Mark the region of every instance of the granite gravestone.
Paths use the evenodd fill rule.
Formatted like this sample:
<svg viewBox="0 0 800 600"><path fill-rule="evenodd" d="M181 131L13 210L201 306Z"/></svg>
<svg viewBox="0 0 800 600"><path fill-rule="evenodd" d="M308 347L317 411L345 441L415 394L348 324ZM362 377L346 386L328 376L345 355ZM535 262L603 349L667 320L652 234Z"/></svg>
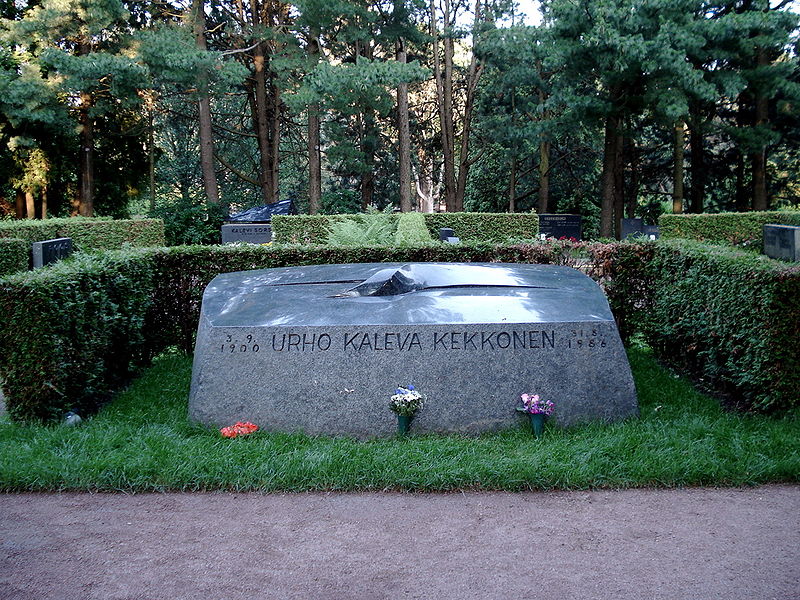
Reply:
<svg viewBox="0 0 800 600"><path fill-rule="evenodd" d="M32 243L32 262L35 269L63 259L69 256L73 250L71 238L59 238L55 239L42 241Z"/></svg>
<svg viewBox="0 0 800 600"><path fill-rule="evenodd" d="M558 239L562 238L580 240L582 236L582 219L581 215L556 214L539 214L539 232L540 236L548 237Z"/></svg>
<svg viewBox="0 0 800 600"><path fill-rule="evenodd" d="M244 242L255 244L264 244L269 243L272 239L272 229L270 224L249 224L237 223L235 224L225 224L221 226L221 233L222 243Z"/></svg>
<svg viewBox="0 0 800 600"><path fill-rule="evenodd" d="M588 277L568 267L546 265L425 263L421 264L357 264L280 268L222 274L213 279L204 293L194 359L189 411L191 420L216 427L247 419L267 430L302 430L312 434L343 434L361 437L393 434L396 426L387 402L397 386L412 384L428 397L424 408L415 418L412 430L474 433L511 426L520 420L515 410L522 393L536 393L556 403L555 421L563 426L596 419L611 421L637 414L637 403L630 368L607 302L600 288Z"/></svg>
<svg viewBox="0 0 800 600"><path fill-rule="evenodd" d="M774 224L764 224L763 229L764 252L768 257L791 261L800 261L800 227Z"/></svg>
<svg viewBox="0 0 800 600"><path fill-rule="evenodd" d="M621 221L621 239L624 240L630 237L642 237L651 240L655 240L659 238L659 230L658 226L645 225L643 219L639 218L623 218Z"/></svg>

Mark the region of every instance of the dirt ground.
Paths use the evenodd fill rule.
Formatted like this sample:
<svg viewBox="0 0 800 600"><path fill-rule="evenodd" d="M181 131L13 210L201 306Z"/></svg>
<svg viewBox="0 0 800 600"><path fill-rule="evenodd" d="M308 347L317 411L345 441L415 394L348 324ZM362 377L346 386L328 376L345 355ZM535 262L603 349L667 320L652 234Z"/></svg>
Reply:
<svg viewBox="0 0 800 600"><path fill-rule="evenodd" d="M800 599L800 486L766 486L746 489L641 490L549 493L454 493L450 494L322 493L269 495L218 493L182 494L0 494L0 599L90 600L315 598L466 598L629 599Z"/></svg>

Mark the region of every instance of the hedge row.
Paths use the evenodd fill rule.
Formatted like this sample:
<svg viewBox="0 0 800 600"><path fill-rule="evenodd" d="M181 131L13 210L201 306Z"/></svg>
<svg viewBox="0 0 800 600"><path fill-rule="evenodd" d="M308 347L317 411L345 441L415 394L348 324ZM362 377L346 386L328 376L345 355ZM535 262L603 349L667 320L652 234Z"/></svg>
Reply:
<svg viewBox="0 0 800 600"><path fill-rule="evenodd" d="M13 419L21 421L55 419L71 408L89 413L164 347L175 346L186 352L192 352L203 291L210 280L221 272L296 265L365 262L503 262L558 263L563 259L558 247L546 244L505 246L487 244L433 245L425 247L372 247L352 248L312 247L278 248L262 246L188 246L117 251L96 255L82 255L48 269L12 275L0 281L0 312L10 317L0 322L0 370L3 374L7 407Z"/></svg>
<svg viewBox="0 0 800 600"><path fill-rule="evenodd" d="M752 247L759 251L763 251L763 225L770 223L800 226L800 211L768 211L762 212L707 214L688 214L682 215L666 214L659 217L660 236L664 239L673 239L680 238L718 244L729 244L741 247Z"/></svg>
<svg viewBox="0 0 800 600"><path fill-rule="evenodd" d="M539 219L536 213L478 213L460 212L458 213L433 213L424 215L426 224L431 235L434 239L439 240L439 228L451 228L462 241L487 241L503 243L512 240L537 240L539 229Z"/></svg>
<svg viewBox="0 0 800 600"><path fill-rule="evenodd" d="M72 238L74 250L108 250L119 249L127 246L136 247L164 246L164 223L159 219L145 219L113 220L106 218L88 218L74 217L37 220L0 221L0 238L16 238L25 240L30 243L40 241L65 237Z"/></svg>
<svg viewBox="0 0 800 600"><path fill-rule="evenodd" d="M539 229L538 215L531 213L443 213L429 214L422 214L430 236L435 240L439 240L439 228L451 228L463 242L484 241L503 243L512 240L533 240L537 238ZM296 243L305 244L324 243L330 230L328 225L333 221L348 219L363 220L374 215L315 215L275 216L272 220L273 233L277 241L284 243ZM396 221L401 217L397 213L386 216Z"/></svg>
<svg viewBox="0 0 800 600"><path fill-rule="evenodd" d="M29 266L29 254L30 244L24 240L15 238L0 238L0 277L20 271L27 270Z"/></svg>
<svg viewBox="0 0 800 600"><path fill-rule="evenodd" d="M9 412L15 420L55 419L69 409L91 411L157 353L171 345L192 352L203 290L214 276L223 272L285 266L363 262L492 262L566 264L581 267L604 285L623 337L642 330L660 357L709 380L744 403L763 410L797 406L800 386L800 329L800 268L743 252L686 242L591 244L550 242L512 245L473 244L394 247L339 247L191 246L129 250L86 256L41 271L12 275L0 281L0 311L9 318L0 321L0 364Z"/></svg>
<svg viewBox="0 0 800 600"><path fill-rule="evenodd" d="M721 246L710 246L688 241L671 241L657 245L651 265L654 279L645 330L648 341L662 359L701 378L716 389L727 394L740 406L762 410L783 409L800 406L800 266L792 266L761 256Z"/></svg>
<svg viewBox="0 0 800 600"><path fill-rule="evenodd" d="M404 246L426 244L433 242L427 228L424 217L421 213L411 212L400 215L395 236L395 244L399 246Z"/></svg>

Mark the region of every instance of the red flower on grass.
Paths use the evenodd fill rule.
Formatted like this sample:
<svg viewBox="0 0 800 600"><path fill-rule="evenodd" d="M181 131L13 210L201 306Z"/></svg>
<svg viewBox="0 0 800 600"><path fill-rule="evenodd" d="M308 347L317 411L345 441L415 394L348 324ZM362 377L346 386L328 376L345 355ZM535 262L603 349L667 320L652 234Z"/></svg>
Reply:
<svg viewBox="0 0 800 600"><path fill-rule="evenodd" d="M258 430L258 426L250 422L238 422L234 425L220 429L221 436L228 438L235 438L241 435L248 435Z"/></svg>

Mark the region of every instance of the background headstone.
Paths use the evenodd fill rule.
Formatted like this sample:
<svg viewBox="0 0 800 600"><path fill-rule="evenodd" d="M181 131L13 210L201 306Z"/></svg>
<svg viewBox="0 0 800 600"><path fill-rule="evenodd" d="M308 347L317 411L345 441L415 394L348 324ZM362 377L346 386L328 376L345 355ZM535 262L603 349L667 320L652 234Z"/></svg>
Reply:
<svg viewBox="0 0 800 600"><path fill-rule="evenodd" d="M453 229L449 228L439 228L440 241L446 241L450 238L455 237L455 233Z"/></svg>
<svg viewBox="0 0 800 600"><path fill-rule="evenodd" d="M765 224L763 228L764 254L772 258L793 261L800 261L800 227L794 226L774 224Z"/></svg>
<svg viewBox="0 0 800 600"><path fill-rule="evenodd" d="M71 238L59 238L37 242L32 243L32 251L33 267L38 268L60 260L69 256L73 251Z"/></svg>
<svg viewBox="0 0 800 600"><path fill-rule="evenodd" d="M238 223L236 224L225 224L221 226L221 233L222 243L245 242L255 244L262 244L269 243L272 239L272 230L270 224L263 223L257 224Z"/></svg>
<svg viewBox="0 0 800 600"><path fill-rule="evenodd" d="M539 214L539 234L557 239L566 238L573 238L580 241L582 237L582 219L581 215L558 214Z"/></svg>

